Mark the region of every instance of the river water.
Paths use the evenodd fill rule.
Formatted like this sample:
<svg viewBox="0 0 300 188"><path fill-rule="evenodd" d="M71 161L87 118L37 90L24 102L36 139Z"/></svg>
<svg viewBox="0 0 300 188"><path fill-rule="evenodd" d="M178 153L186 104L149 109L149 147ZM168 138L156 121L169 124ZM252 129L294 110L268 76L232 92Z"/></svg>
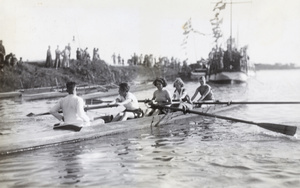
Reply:
<svg viewBox="0 0 300 188"><path fill-rule="evenodd" d="M170 125L153 129L146 129L70 144L61 145L30 151L0 156L0 181L1 187L141 187L210 187L214 188L219 187L300 187L300 150L299 131L293 136L288 136L268 131L257 126L211 118L202 118L197 122L186 122L195 126ZM239 100L258 101L300 101L300 70L275 70L270 71L257 71L257 76L245 84L211 84L216 98L223 101L235 101ZM41 131L48 131L56 121L53 117L47 116L36 118L29 118L25 116L30 112L39 113L45 112L56 103L57 99L26 102L15 100L0 100L0 127L1 137L11 138L12 142L20 133L37 134ZM257 105L242 105L232 110L220 113L220 115L257 122L265 122L289 125L294 125L300 128L300 104L280 105ZM154 89L135 93L139 99L151 98ZM191 96L198 85L196 81L185 84ZM172 83L166 87L173 93Z"/></svg>

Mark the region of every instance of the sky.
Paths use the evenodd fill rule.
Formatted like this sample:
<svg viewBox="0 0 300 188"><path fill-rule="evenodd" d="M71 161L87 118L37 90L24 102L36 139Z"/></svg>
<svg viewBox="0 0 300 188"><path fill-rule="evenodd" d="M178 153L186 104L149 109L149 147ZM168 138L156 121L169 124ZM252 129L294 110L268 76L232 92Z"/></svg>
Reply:
<svg viewBox="0 0 300 188"><path fill-rule="evenodd" d="M75 59L75 51L78 47L83 49L87 48L91 55L94 48L99 48L100 58L112 64L112 54L120 55L126 61L135 53L139 55L152 54L156 57L173 57L182 60L188 58L188 63L194 63L202 58L207 59L208 54L215 45L212 35L212 26L210 21L215 15L213 9L217 0L0 0L0 37L6 49L7 54L12 52L17 56L30 61L46 59L46 51L50 45L53 57L58 44L61 50L70 43L72 49L71 56ZM247 46L251 62L272 64L277 63L294 63L300 67L300 55L299 51L300 41L299 35L300 31L300 4L300 0L232 0L232 35L236 40L238 47ZM224 8L218 17L223 18L221 26L223 37L219 39L221 46L226 48L225 41L230 37L230 3ZM183 25L191 18L192 29L203 34L190 33L186 45L182 45L185 37Z"/></svg>

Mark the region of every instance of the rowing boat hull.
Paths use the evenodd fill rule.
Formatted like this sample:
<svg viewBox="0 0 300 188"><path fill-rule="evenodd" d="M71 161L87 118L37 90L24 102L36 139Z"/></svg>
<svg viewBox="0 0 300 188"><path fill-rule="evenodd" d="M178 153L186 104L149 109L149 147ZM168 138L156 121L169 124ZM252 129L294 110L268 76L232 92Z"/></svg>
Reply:
<svg viewBox="0 0 300 188"><path fill-rule="evenodd" d="M147 117L124 121L125 122L115 122L104 124L99 124L99 121L92 122L91 126L84 127L78 132L62 130L53 130L53 127L47 131L37 134L29 135L18 135L18 137L13 139L7 140L0 138L0 149L1 155L36 149L46 147L53 146L66 143L72 143L96 138L109 135L118 134L131 131L136 130L147 128L152 128L158 125L161 126L165 124L178 123L184 123L188 124L189 121L194 121L199 119L199 115L193 114L184 114L181 112L175 112L165 115L160 115L151 117ZM223 105L217 105L204 108L198 108L197 110L201 112L210 113L214 113L230 109L231 108L236 107L236 105L231 106Z"/></svg>
<svg viewBox="0 0 300 188"><path fill-rule="evenodd" d="M239 71L225 71L221 72L209 75L209 79L208 80L212 82L229 82L233 81L238 82L246 82L248 80L248 76L245 72Z"/></svg>
<svg viewBox="0 0 300 188"><path fill-rule="evenodd" d="M0 95L0 99L5 99L10 98L19 97L23 94L22 93L17 91L15 92L1 92Z"/></svg>
<svg viewBox="0 0 300 188"><path fill-rule="evenodd" d="M207 72L207 69L195 69L195 70L191 72L190 78L193 80L197 79L203 76L206 76Z"/></svg>

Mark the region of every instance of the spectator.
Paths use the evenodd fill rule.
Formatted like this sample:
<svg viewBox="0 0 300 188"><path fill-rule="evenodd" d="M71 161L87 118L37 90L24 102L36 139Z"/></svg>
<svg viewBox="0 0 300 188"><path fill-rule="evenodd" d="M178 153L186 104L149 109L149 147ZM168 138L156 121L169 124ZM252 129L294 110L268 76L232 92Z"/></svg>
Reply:
<svg viewBox="0 0 300 188"><path fill-rule="evenodd" d="M61 50L60 52L59 47L57 44L57 49L55 51L56 56L54 66L56 69L60 67L61 65L60 66L61 62L60 56L61 54Z"/></svg>
<svg viewBox="0 0 300 188"><path fill-rule="evenodd" d="M46 59L45 67L51 67L52 63L52 61L51 48L49 45L48 47Z"/></svg>

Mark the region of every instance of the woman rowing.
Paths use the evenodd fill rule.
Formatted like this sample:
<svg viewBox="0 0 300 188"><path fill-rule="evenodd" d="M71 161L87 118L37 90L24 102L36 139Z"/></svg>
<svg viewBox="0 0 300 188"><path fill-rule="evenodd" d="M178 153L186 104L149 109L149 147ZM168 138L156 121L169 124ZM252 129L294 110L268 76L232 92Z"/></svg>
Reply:
<svg viewBox="0 0 300 188"><path fill-rule="evenodd" d="M152 105L152 110L148 113L148 117L149 116L160 114L164 114L167 112L164 109L155 107L155 105L162 106L168 106L172 104L172 101L170 93L168 92L169 91L163 88L167 86L167 83L165 79L163 78L156 78L153 83L157 88L157 89L158 90L154 91L153 96L149 104Z"/></svg>
<svg viewBox="0 0 300 188"><path fill-rule="evenodd" d="M212 91L211 86L210 87L207 83L206 85L206 80L204 76L201 76L199 79L200 86L197 88L192 98L191 99L193 102L195 98L198 94L199 93L201 97L198 100L198 102L203 101L213 101L214 99Z"/></svg>
<svg viewBox="0 0 300 188"><path fill-rule="evenodd" d="M124 106L125 108L125 110L119 113L114 117L112 121L125 121L129 118L134 118L143 116L143 112L142 111L139 107L138 101L134 94L133 95L130 91L129 93L130 87L128 84L129 83L122 83L120 84L119 85L119 96L111 103L109 104L116 104L120 106Z"/></svg>
<svg viewBox="0 0 300 188"><path fill-rule="evenodd" d="M175 87L175 90L173 94L173 100L178 100L179 102L179 104L172 104L172 107L176 107L186 109L192 109L193 107L192 103L188 94L187 93L185 88L184 87L184 83L182 79L177 77L173 84L173 87Z"/></svg>

